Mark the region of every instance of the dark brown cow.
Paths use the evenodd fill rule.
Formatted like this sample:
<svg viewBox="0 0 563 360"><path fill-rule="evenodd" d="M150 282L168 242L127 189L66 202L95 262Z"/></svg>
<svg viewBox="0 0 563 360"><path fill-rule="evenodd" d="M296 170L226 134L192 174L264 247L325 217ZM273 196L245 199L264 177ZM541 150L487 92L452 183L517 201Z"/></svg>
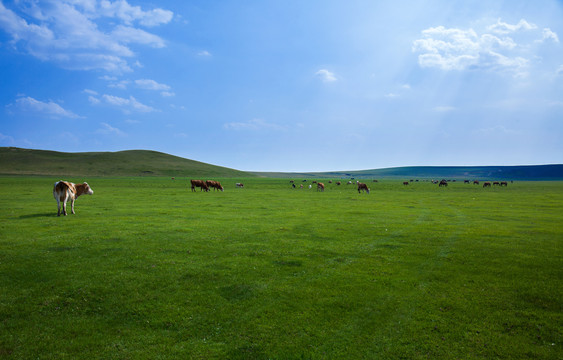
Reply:
<svg viewBox="0 0 563 360"><path fill-rule="evenodd" d="M474 180L473 183L475 185L479 185L479 181L478 180Z"/></svg>
<svg viewBox="0 0 563 360"><path fill-rule="evenodd" d="M441 180L439 184L439 187L446 186L447 188L448 184L446 180Z"/></svg>
<svg viewBox="0 0 563 360"><path fill-rule="evenodd" d="M368 195L370 193L370 189L368 188L367 184L359 182L358 181L357 187L358 185L358 193L361 193L361 191L365 191Z"/></svg>
<svg viewBox="0 0 563 360"><path fill-rule="evenodd" d="M404 184L403 185L407 186L410 184L408 183L410 182L406 181L402 183Z"/></svg>
<svg viewBox="0 0 563 360"><path fill-rule="evenodd" d="M500 186L504 186L507 187L507 182L506 181L502 181L501 183L500 181Z"/></svg>
<svg viewBox="0 0 563 360"><path fill-rule="evenodd" d="M191 183L191 190L194 191L196 187L199 187L201 192L202 191L205 190L207 193L209 190L209 188L207 184L202 180L193 180L192 178Z"/></svg>
<svg viewBox="0 0 563 360"><path fill-rule="evenodd" d="M484 182L483 184L483 188L487 187L491 187L491 183L489 182Z"/></svg>
<svg viewBox="0 0 563 360"><path fill-rule="evenodd" d="M83 194L93 195L93 191L85 181L83 184L75 184L71 182L63 181L62 180L55 183L53 190L53 195L57 203L58 211L57 216L60 216L61 210L60 202L62 202L63 215L67 216L66 204L69 199L71 202L71 213L75 215L74 207L74 203L77 197Z"/></svg>
<svg viewBox="0 0 563 360"><path fill-rule="evenodd" d="M209 188L214 188L212 189L217 190L224 191L223 187L221 186L220 182L212 180L207 180L206 183Z"/></svg>
<svg viewBox="0 0 563 360"><path fill-rule="evenodd" d="M498 186L501 184L498 182L493 182L492 186L493 185L494 186Z"/></svg>
<svg viewBox="0 0 563 360"><path fill-rule="evenodd" d="M338 185L341 185L341 181L337 181L336 184L336 185L340 186Z"/></svg>
<svg viewBox="0 0 563 360"><path fill-rule="evenodd" d="M324 183L320 182L318 182L317 185L317 191L319 191L324 192L325 188L325 187Z"/></svg>

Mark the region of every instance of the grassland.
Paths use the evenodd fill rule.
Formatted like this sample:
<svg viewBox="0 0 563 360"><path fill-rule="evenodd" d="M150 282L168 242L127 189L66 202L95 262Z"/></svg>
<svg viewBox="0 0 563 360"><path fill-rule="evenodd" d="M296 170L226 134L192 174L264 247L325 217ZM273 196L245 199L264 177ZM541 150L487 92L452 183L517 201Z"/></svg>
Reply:
<svg viewBox="0 0 563 360"><path fill-rule="evenodd" d="M186 180L154 177L87 178L95 194L78 198L75 215L57 217L51 186L59 177L0 177L0 358L13 359L198 359L503 359L562 359L563 289L563 182L516 182L505 188L486 189L457 182L443 189L426 182L405 186L391 180L371 184L371 194L359 194L352 187L329 185L324 193L290 188L287 179L221 179L226 192L190 192ZM244 181L245 189L235 189L234 182ZM77 182L84 178L68 178Z"/></svg>

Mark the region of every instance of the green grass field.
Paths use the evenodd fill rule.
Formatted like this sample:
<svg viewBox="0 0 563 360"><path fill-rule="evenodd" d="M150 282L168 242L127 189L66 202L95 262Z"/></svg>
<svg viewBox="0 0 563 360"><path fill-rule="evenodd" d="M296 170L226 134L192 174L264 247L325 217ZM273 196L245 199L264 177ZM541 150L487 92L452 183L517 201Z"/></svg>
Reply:
<svg viewBox="0 0 563 360"><path fill-rule="evenodd" d="M1 177L0 188L0 359L455 359L561 359L563 355L563 182L516 182L505 188L486 189L457 182L443 189L424 181L406 186L397 181L370 183L371 194L358 194L352 186L328 184L325 193L291 188L287 179L221 179L225 192L191 192L186 178L87 178L95 194L78 198L75 215L57 217L51 188L58 177ZM246 184L243 190L234 187L240 180ZM68 178L78 183L85 179Z"/></svg>

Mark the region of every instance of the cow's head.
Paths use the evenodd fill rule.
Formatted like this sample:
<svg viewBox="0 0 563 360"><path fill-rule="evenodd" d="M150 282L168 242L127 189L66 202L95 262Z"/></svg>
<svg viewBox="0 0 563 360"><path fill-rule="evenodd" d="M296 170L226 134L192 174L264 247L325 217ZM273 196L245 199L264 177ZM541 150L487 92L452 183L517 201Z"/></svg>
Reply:
<svg viewBox="0 0 563 360"><path fill-rule="evenodd" d="M90 195L92 195L94 192L93 191L88 184L89 183L84 182L83 184L85 189L84 193Z"/></svg>

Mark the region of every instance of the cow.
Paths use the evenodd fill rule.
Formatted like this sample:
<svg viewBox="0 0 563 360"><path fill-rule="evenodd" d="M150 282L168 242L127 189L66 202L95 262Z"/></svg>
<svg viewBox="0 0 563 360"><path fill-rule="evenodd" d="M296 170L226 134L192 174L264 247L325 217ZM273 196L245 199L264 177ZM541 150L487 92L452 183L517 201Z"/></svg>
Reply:
<svg viewBox="0 0 563 360"><path fill-rule="evenodd" d="M404 187L405 186L408 186L410 184L408 183L410 182L407 181L403 182Z"/></svg>
<svg viewBox="0 0 563 360"><path fill-rule="evenodd" d="M365 183L358 182L357 186L358 188L358 193L361 193L362 190L368 193L367 194L371 193L370 192L370 190Z"/></svg>
<svg viewBox="0 0 563 360"><path fill-rule="evenodd" d="M200 190L201 191L205 190L207 193L209 190L209 188L207 184L202 180L193 180L192 178L191 183L191 188L192 192L196 190L194 189L199 186Z"/></svg>
<svg viewBox="0 0 563 360"><path fill-rule="evenodd" d="M500 181L500 186L504 186L507 187L507 182L506 181L502 181L501 183Z"/></svg>
<svg viewBox="0 0 563 360"><path fill-rule="evenodd" d="M92 195L93 191L85 181L83 184L75 184L71 182L61 180L54 183L53 194L54 197L57 202L57 206L58 210L57 216L60 216L61 210L61 201L64 216L67 216L66 205L67 201L71 200L71 213L75 215L74 204L77 197L84 194Z"/></svg>
<svg viewBox="0 0 563 360"><path fill-rule="evenodd" d="M336 184L338 186L342 185L341 184L341 181L337 181Z"/></svg>
<svg viewBox="0 0 563 360"><path fill-rule="evenodd" d="M221 186L220 182L212 180L208 180L207 179L206 184L209 188L214 188L212 189L217 190L224 191L223 187Z"/></svg>
<svg viewBox="0 0 563 360"><path fill-rule="evenodd" d="M236 183L236 187L239 188L243 188L244 186L244 184L242 183Z"/></svg>
<svg viewBox="0 0 563 360"><path fill-rule="evenodd" d="M448 184L447 181L444 179L440 181L439 186L439 187L446 186L447 188Z"/></svg>
<svg viewBox="0 0 563 360"><path fill-rule="evenodd" d="M483 188L487 187L491 187L491 183L489 182L484 182L483 184Z"/></svg>
<svg viewBox="0 0 563 360"><path fill-rule="evenodd" d="M324 192L325 188L325 187L324 183L320 182L318 182L317 185L317 191L319 191Z"/></svg>
<svg viewBox="0 0 563 360"><path fill-rule="evenodd" d="M479 181L478 180L474 180L473 183L475 185L479 185Z"/></svg>
<svg viewBox="0 0 563 360"><path fill-rule="evenodd" d="M468 184L471 182L468 180L464 180L464 184Z"/></svg>
<svg viewBox="0 0 563 360"><path fill-rule="evenodd" d="M492 186L493 185L494 186L498 186L501 184L498 182L493 182Z"/></svg>

